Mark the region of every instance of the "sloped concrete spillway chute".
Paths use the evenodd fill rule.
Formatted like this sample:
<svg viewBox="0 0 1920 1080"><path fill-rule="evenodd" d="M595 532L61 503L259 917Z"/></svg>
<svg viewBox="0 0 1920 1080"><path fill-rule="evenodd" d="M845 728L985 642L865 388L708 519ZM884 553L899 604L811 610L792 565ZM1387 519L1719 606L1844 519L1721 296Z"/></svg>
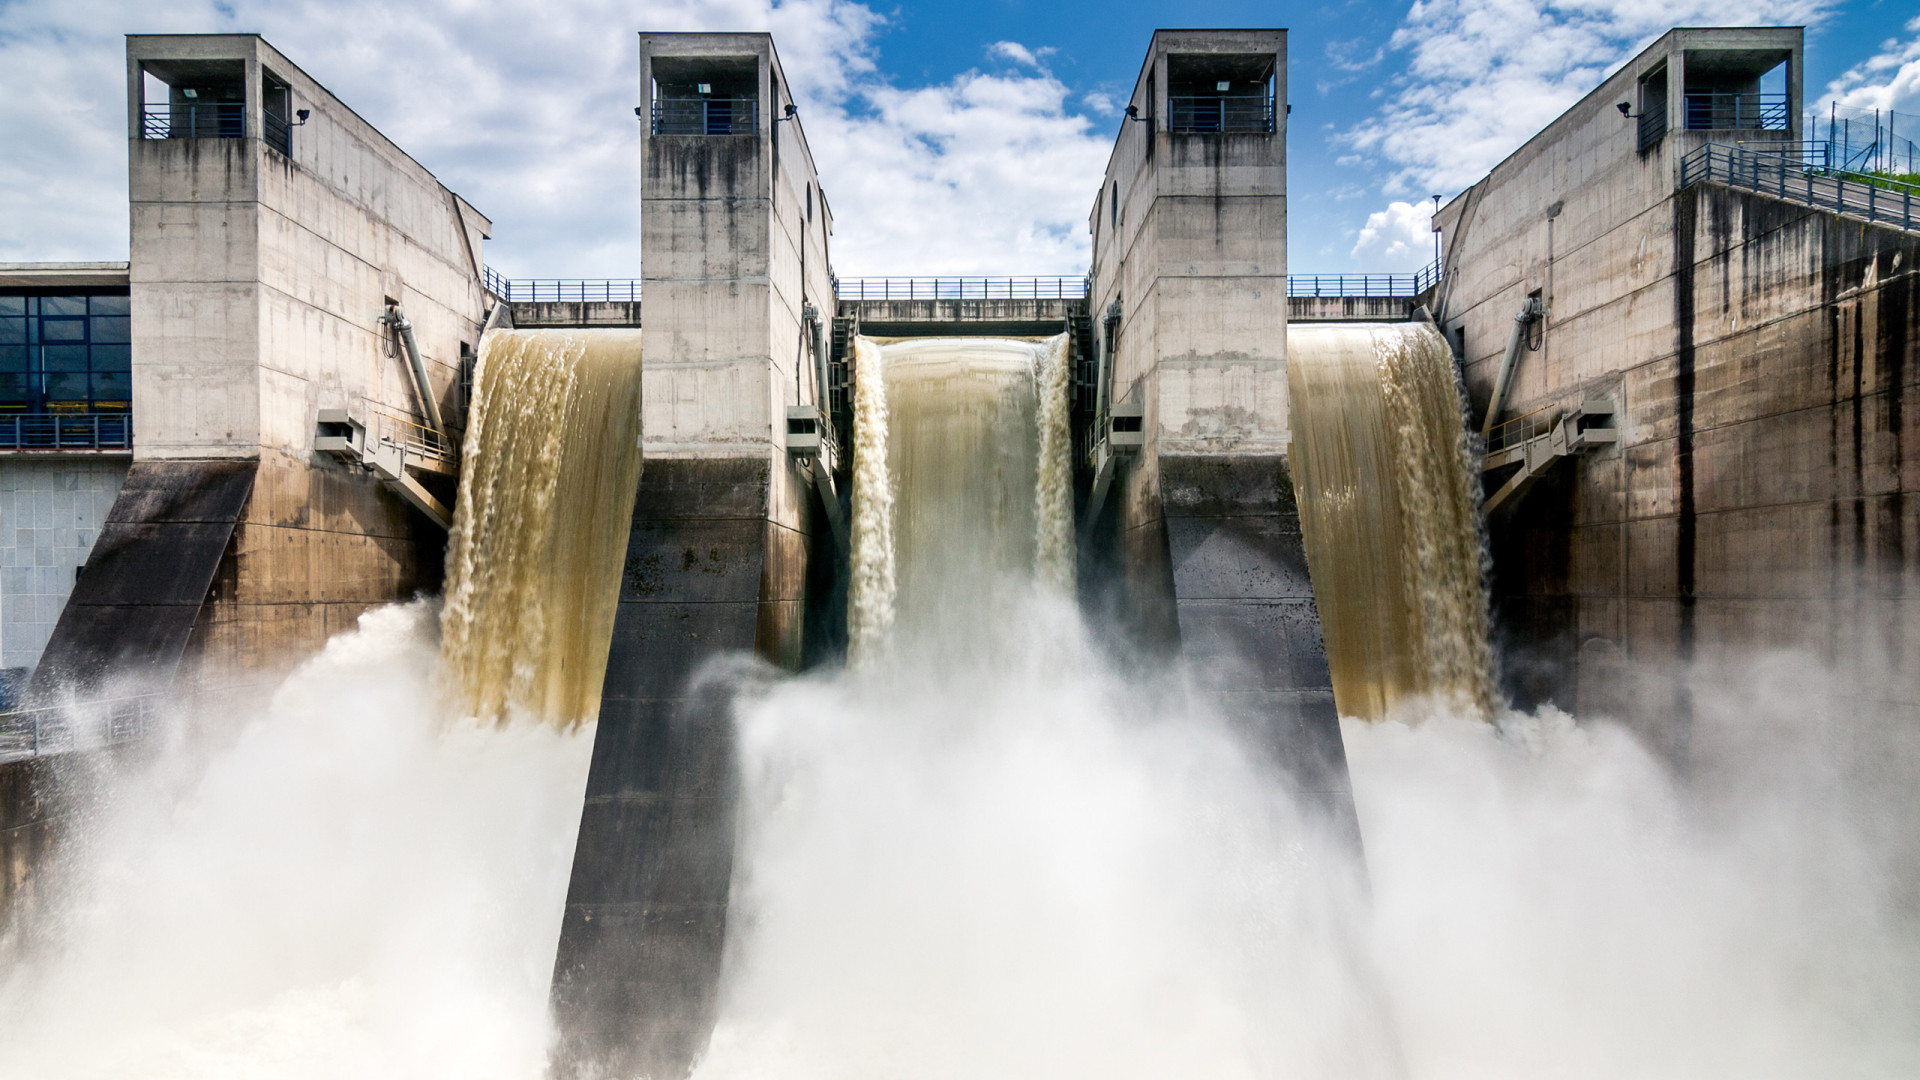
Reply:
<svg viewBox="0 0 1920 1080"><path fill-rule="evenodd" d="M596 716L608 656L631 511L642 465L639 441L640 335L630 330L492 330L482 340L463 454L464 465L448 549L442 649L451 683L466 694L471 714L495 719L515 710L567 727Z"/></svg>
<svg viewBox="0 0 1920 1080"><path fill-rule="evenodd" d="M1288 328L1294 471L1303 532L1337 704L1344 715L1377 720L1414 698L1430 698L1444 707L1485 716L1493 703L1493 681L1476 480L1451 350L1431 322L1322 324Z"/></svg>
<svg viewBox="0 0 1920 1080"><path fill-rule="evenodd" d="M36 698L98 694L109 677L131 692L163 692L176 675L213 580L254 487L258 463L250 460L204 461L137 462L133 465L57 623L31 685Z"/></svg>

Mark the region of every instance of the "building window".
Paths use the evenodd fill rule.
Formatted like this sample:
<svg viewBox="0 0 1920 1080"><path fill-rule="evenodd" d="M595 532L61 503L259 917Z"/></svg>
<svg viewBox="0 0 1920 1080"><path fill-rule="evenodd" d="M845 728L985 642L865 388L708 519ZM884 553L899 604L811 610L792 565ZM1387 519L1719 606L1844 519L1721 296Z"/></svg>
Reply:
<svg viewBox="0 0 1920 1080"><path fill-rule="evenodd" d="M21 294L0 295L0 413L48 413L129 412L131 402L129 300L127 294Z"/></svg>

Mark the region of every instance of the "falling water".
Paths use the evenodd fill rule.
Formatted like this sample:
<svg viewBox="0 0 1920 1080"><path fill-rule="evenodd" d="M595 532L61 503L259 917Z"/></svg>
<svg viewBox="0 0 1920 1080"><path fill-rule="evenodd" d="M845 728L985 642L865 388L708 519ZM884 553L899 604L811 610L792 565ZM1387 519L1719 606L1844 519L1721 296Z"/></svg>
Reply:
<svg viewBox="0 0 1920 1080"><path fill-rule="evenodd" d="M894 500L892 479L888 463L888 414L884 359L880 346L867 338L857 336L854 343L853 528L849 598L849 660L857 666L873 662L890 638L897 587L893 535Z"/></svg>
<svg viewBox="0 0 1920 1080"><path fill-rule="evenodd" d="M963 649L984 627L996 627L1036 582L1063 593L1071 590L1073 555L1065 334L1041 341L968 338L913 339L883 344L860 340L856 343L855 570L852 602L856 648L870 648L878 627L894 626L899 638ZM895 581L889 594L879 567L887 563Z"/></svg>
<svg viewBox="0 0 1920 1080"><path fill-rule="evenodd" d="M640 332L617 330L567 331L491 331L482 344L463 455L464 463L447 559L447 592L442 617L443 650L449 676L473 715L496 718L515 708L566 726L596 715L618 596L618 582L640 469Z"/></svg>
<svg viewBox="0 0 1920 1080"><path fill-rule="evenodd" d="M1338 706L1344 715L1380 719L1414 698L1437 699L1441 709L1488 715L1493 701L1492 668L1475 480L1450 350L1430 323L1297 325L1289 328L1288 341L1293 440L1291 456L1309 564Z"/></svg>

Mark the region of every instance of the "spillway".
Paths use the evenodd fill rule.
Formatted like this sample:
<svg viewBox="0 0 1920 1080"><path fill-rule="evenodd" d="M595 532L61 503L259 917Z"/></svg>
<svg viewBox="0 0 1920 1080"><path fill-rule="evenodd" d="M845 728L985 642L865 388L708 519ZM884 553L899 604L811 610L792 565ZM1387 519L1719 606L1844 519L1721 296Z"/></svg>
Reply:
<svg viewBox="0 0 1920 1080"><path fill-rule="evenodd" d="M494 330L486 334L478 360L454 524L449 539L441 642L449 681L472 715L495 719L517 710L569 727L597 714L618 595L618 582L640 469L640 333L635 330Z"/></svg>
<svg viewBox="0 0 1920 1080"><path fill-rule="evenodd" d="M1302 527L1337 703L1343 715L1373 719L1387 716L1400 704L1423 698L1485 716L1493 703L1493 681L1476 480L1450 349L1429 322L1296 324L1288 331L1293 463Z"/></svg>
<svg viewBox="0 0 1920 1080"><path fill-rule="evenodd" d="M937 645L945 657L973 651L983 629L1003 623L1036 583L1070 596L1074 563L1070 443L1067 421L1066 336L1037 341L981 338L926 338L883 343L862 339L856 343L866 384L877 383L885 404L856 414L854 582L850 611L857 649L873 651L890 639ZM891 587L881 574L858 569L883 563L891 567Z"/></svg>

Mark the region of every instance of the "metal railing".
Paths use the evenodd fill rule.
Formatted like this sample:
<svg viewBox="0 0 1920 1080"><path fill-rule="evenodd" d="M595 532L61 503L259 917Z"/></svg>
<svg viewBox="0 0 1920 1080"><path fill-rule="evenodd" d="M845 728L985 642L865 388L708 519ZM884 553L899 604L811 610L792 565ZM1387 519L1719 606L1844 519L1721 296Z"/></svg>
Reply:
<svg viewBox="0 0 1920 1080"><path fill-rule="evenodd" d="M139 738L151 731L164 703L162 695L144 695L74 704L0 711L0 762L19 760L41 754L65 752L87 746L111 745Z"/></svg>
<svg viewBox="0 0 1920 1080"><path fill-rule="evenodd" d="M1169 131L1176 133L1271 133L1274 129L1274 113L1272 95L1266 93L1246 95L1169 96Z"/></svg>
<svg viewBox="0 0 1920 1080"><path fill-rule="evenodd" d="M291 158L292 141L291 124L286 119L276 116L270 112L262 112L263 140L268 146Z"/></svg>
<svg viewBox="0 0 1920 1080"><path fill-rule="evenodd" d="M1685 129L1692 130L1785 130L1790 129L1788 96L1783 94L1689 92L1684 95Z"/></svg>
<svg viewBox="0 0 1920 1080"><path fill-rule="evenodd" d="M141 135L146 139L209 138L241 138L244 134L245 102L191 102L144 106Z"/></svg>
<svg viewBox="0 0 1920 1080"><path fill-rule="evenodd" d="M1349 297L1413 297L1425 292L1439 282L1441 266L1436 262L1410 274L1289 274L1288 279L1288 296L1293 297Z"/></svg>
<svg viewBox="0 0 1920 1080"><path fill-rule="evenodd" d="M1734 144L1744 153L1780 159L1781 163L1787 167L1820 171L1828 171L1834 167L1834 157L1832 145L1827 140L1761 140L1752 142L1739 141Z"/></svg>
<svg viewBox="0 0 1920 1080"><path fill-rule="evenodd" d="M1680 186L1685 187L1697 183L1717 183L1897 227L1920 230L1920 186L1883 176L1832 169L1812 169L1785 155L1755 152L1736 146L1709 144L1694 151L1682 160Z"/></svg>
<svg viewBox="0 0 1920 1080"><path fill-rule="evenodd" d="M374 441L400 447L407 454L454 464L458 462L460 446L448 437L407 417L376 407L370 408L370 418L373 422L369 438Z"/></svg>
<svg viewBox="0 0 1920 1080"><path fill-rule="evenodd" d="M652 104L652 135L692 135L723 136L756 134L757 100L751 97L731 98L702 97L698 98L658 98Z"/></svg>
<svg viewBox="0 0 1920 1080"><path fill-rule="evenodd" d="M1088 294L1086 277L935 277L840 278L835 281L836 298L842 300L1038 299L1082 299Z"/></svg>
<svg viewBox="0 0 1920 1080"><path fill-rule="evenodd" d="M0 413L0 451L50 452L55 451L123 450L132 448L131 413L109 413Z"/></svg>
<svg viewBox="0 0 1920 1080"><path fill-rule="evenodd" d="M1504 452L1515 450L1535 438L1548 433L1563 410L1559 404L1551 404L1501 422L1486 433L1485 458L1484 467L1491 468L1510 463Z"/></svg>
<svg viewBox="0 0 1920 1080"><path fill-rule="evenodd" d="M1656 144L1668 132L1668 120L1665 101L1663 97L1653 111L1645 111L1639 116L1638 133L1638 149L1643 151ZM1642 105L1643 111L1648 106Z"/></svg>
<svg viewBox="0 0 1920 1080"><path fill-rule="evenodd" d="M641 300L641 280L634 279L507 279L488 269L483 280L489 292L503 301L521 303L552 302L633 302Z"/></svg>

